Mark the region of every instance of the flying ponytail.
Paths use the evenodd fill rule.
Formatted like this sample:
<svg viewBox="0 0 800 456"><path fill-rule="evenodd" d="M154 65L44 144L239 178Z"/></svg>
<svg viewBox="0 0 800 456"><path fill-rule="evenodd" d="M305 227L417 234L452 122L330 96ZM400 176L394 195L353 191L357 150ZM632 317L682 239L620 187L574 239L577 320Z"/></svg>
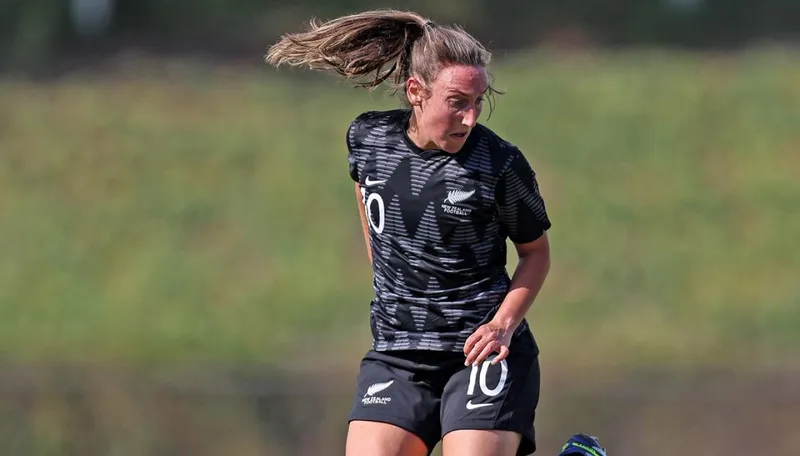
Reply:
<svg viewBox="0 0 800 456"><path fill-rule="evenodd" d="M387 80L394 85L402 84L409 75L412 44L424 34L428 20L415 13L390 10L377 10L342 17L323 23L312 20L308 31L284 35L278 42L269 48L266 58L268 63L278 67L282 64L319 70L333 71L348 80L354 81L356 86L374 89Z"/></svg>
<svg viewBox="0 0 800 456"><path fill-rule="evenodd" d="M277 67L284 64L292 66L334 72L358 87L373 89L386 82L391 86L391 93L402 93L404 101L408 104L404 88L409 76L414 75L424 84L430 87L443 65L456 64L487 67L492 55L474 38L458 26L440 26L416 13L385 9L344 16L322 23L316 20L310 21L310 30L285 35L267 50L266 62ZM498 93L490 84L489 94Z"/></svg>

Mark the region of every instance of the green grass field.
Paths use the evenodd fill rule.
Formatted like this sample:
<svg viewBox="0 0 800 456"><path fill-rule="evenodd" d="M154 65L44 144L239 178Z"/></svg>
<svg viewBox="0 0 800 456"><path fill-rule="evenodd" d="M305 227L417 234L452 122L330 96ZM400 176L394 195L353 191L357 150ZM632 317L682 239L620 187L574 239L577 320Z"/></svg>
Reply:
<svg viewBox="0 0 800 456"><path fill-rule="evenodd" d="M367 347L366 321L371 285L345 154L344 132L351 119L363 110L394 107L396 101L352 89L330 77L308 78L289 71L208 68L189 64L152 72L150 65L111 75L69 78L56 83L0 81L0 355L7 359L76 361L273 363L323 346L350 359ZM494 70L497 86L505 91L487 125L522 148L537 171L552 220L553 269L530 318L544 352L593 363L781 361L796 353L800 340L800 60L797 55L766 51L715 57L674 54L623 54L561 58L535 53L499 63Z"/></svg>

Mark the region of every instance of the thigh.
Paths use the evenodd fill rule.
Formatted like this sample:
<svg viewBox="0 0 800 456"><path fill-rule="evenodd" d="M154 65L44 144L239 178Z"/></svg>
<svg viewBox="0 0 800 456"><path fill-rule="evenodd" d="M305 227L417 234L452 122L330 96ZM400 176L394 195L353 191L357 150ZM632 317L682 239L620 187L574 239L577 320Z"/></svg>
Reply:
<svg viewBox="0 0 800 456"><path fill-rule="evenodd" d="M520 445L521 439L521 435L513 431L491 430L456 430L448 433L443 440L443 456L513 456L517 455Z"/></svg>
<svg viewBox="0 0 800 456"><path fill-rule="evenodd" d="M362 360L352 409L348 418L351 424L352 448L362 448L362 442L371 442L376 445L380 445L380 439L388 439L396 442L399 434L413 436L423 443L429 453L438 442L441 434L440 417L441 391L436 391L426 380L425 372L418 372L416 363L408 359L371 351ZM376 446L377 453L365 450L357 453L348 451L348 456L354 456L378 454L402 454L400 453L386 453ZM351 448L351 439L348 435L348 448ZM374 430L377 434L368 434ZM402 437L403 443L408 439Z"/></svg>
<svg viewBox="0 0 800 456"><path fill-rule="evenodd" d="M350 422L346 442L346 456L427 456L430 452L425 442L418 436L404 429L388 423L356 420Z"/></svg>
<svg viewBox="0 0 800 456"><path fill-rule="evenodd" d="M461 440L474 440L486 445L497 444L499 451L504 451L505 444L514 442L514 433L518 441L516 451L509 453L502 452L497 454L528 455L535 451L534 419L539 400L540 384L540 375L538 358L533 354L512 352L506 359L495 365L491 365L488 361L478 366L471 366L461 369L452 376L445 387L442 398L442 429L446 441L450 440L451 444ZM456 431L508 431L502 432L453 434L454 439L448 439L448 435ZM488 450L485 454L496 454ZM462 454L483 454L470 452Z"/></svg>

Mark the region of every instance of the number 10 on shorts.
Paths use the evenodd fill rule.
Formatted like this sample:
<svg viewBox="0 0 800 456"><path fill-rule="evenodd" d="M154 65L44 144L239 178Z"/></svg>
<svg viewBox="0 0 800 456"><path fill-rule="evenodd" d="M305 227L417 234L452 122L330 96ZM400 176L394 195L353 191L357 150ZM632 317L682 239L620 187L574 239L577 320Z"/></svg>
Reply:
<svg viewBox="0 0 800 456"><path fill-rule="evenodd" d="M485 361L480 366L473 364L471 368L470 381L468 387L467 396L474 396L477 382L482 393L489 397L494 397L500 394L506 382L508 373L508 367L505 358L498 365L492 366L490 361ZM489 369L499 367L501 371L498 384L490 388L487 381L487 376Z"/></svg>

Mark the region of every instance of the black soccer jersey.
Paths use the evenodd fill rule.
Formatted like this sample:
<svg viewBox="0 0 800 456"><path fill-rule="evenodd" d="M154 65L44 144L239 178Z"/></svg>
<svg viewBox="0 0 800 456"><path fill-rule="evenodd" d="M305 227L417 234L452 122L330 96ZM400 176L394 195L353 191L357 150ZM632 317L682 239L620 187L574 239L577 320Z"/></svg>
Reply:
<svg viewBox="0 0 800 456"><path fill-rule="evenodd" d="M350 177L360 185L367 215L374 274L373 285L375 297L371 304L370 319L374 341L373 348L378 351L418 349L444 351L459 351L475 328L491 319L507 293L510 281L506 268L506 240L529 242L539 238L551 225L532 169L520 150L480 124L473 129L460 152L452 154L439 150L422 150L411 141L406 132L410 110L393 110L382 112L367 112L355 119L348 130L347 141ZM538 350L527 324L523 322L515 334L513 350Z"/></svg>

